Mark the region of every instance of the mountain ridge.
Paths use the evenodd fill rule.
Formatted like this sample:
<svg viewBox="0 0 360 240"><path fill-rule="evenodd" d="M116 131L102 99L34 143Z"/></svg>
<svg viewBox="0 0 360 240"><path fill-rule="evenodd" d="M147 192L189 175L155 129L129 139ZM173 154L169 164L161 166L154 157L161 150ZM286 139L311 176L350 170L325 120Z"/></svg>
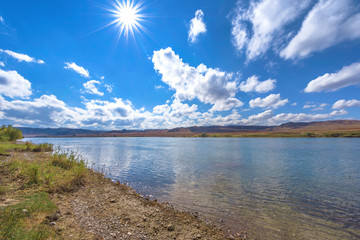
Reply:
<svg viewBox="0 0 360 240"><path fill-rule="evenodd" d="M84 129L62 128L40 128L18 127L23 133L23 137L108 137L135 136L145 137L158 136L181 137L185 137L196 136L200 134L233 134L237 135L253 133L273 133L302 132L306 131L321 132L325 131L330 132L334 132L338 131L342 132L351 131L360 131L360 120L334 120L330 121L298 122L290 122L282 124L278 126L260 126L253 125L249 126L243 125L217 126L200 126L182 127L170 129L156 129L134 130L129 130L125 129L121 130L94 130Z"/></svg>

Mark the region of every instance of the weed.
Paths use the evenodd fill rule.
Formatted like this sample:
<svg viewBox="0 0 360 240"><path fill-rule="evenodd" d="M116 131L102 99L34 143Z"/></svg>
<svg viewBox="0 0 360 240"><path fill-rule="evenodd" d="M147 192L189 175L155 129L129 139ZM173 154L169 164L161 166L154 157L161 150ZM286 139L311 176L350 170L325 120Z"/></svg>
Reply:
<svg viewBox="0 0 360 240"><path fill-rule="evenodd" d="M36 164L31 164L28 168L28 180L29 178L28 182L30 185L33 184L38 184L39 182L39 166Z"/></svg>

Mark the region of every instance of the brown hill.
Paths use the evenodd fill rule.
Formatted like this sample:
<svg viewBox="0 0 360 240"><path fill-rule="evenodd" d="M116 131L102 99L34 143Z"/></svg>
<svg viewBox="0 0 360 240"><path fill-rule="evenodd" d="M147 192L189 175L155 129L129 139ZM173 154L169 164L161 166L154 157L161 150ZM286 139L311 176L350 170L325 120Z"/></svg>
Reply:
<svg viewBox="0 0 360 240"><path fill-rule="evenodd" d="M269 136L316 136L324 136L328 137L335 136L346 136L344 135L356 133L350 136L360 136L360 120L336 120L334 121L304 122L291 122L283 124L279 126L198 126L169 129L128 130L97 131L93 130L55 128L57 129L46 128L48 129L34 128L19 128L22 130L25 137L194 137L198 136L203 137L207 136L224 137L230 137ZM335 133L341 133L333 135Z"/></svg>

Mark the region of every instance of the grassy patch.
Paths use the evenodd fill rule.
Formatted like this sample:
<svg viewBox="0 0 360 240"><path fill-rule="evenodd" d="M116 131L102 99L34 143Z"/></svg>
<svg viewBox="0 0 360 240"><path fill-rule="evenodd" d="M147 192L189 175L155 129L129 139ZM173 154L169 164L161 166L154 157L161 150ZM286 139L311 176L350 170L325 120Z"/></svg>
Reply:
<svg viewBox="0 0 360 240"><path fill-rule="evenodd" d="M37 145L30 143L32 142L27 142L24 144L8 143L0 142L0 156L9 156L11 151L19 151L38 152L49 152L53 151L53 145L51 144L45 143Z"/></svg>
<svg viewBox="0 0 360 240"><path fill-rule="evenodd" d="M49 238L52 234L52 229L48 226L42 223L39 219L43 219L40 216L48 214L53 213L57 208L50 199L47 193L42 192L38 192L28 196L22 201L14 205L9 206L0 209L0 239L45 239Z"/></svg>
<svg viewBox="0 0 360 240"><path fill-rule="evenodd" d="M0 181L2 186L0 188L0 196L15 200L11 205L4 207L0 207L0 239L27 239L31 240L57 238L53 228L44 223L45 217L58 209L49 198L49 194L75 191L85 183L89 171L84 160L76 153L69 151L62 151L58 148L51 154L42 152L54 149L50 144L35 145L30 143L20 144L2 143L0 145L2 150L6 152L12 152L10 158L3 162L0 162ZM8 187L5 183L13 183L17 187ZM25 154L25 151L31 152ZM41 149L40 151L33 149Z"/></svg>
<svg viewBox="0 0 360 240"><path fill-rule="evenodd" d="M23 180L23 188L40 189L47 192L70 192L75 190L80 186L84 184L86 176L88 172L85 161L77 154L73 152L66 152L59 150L50 155L39 154L37 161L25 161L18 157L14 157L9 164L9 170L13 173L15 177Z"/></svg>

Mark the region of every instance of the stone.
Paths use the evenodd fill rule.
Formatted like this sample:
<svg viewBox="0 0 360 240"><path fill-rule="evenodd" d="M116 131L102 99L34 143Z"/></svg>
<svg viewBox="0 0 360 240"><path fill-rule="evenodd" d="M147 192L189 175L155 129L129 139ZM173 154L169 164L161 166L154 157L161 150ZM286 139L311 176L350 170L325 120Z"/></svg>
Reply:
<svg viewBox="0 0 360 240"><path fill-rule="evenodd" d="M175 229L176 228L172 225L170 223L167 227L167 230L170 231L174 231Z"/></svg>

